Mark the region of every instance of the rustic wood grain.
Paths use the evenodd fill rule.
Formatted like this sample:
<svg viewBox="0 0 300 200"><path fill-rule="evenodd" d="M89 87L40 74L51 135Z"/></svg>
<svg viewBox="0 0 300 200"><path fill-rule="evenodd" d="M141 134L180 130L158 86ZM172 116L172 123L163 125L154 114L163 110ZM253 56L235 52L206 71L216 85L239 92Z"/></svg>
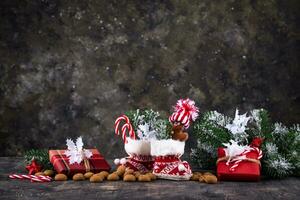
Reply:
<svg viewBox="0 0 300 200"><path fill-rule="evenodd" d="M148 183L141 183L137 182L131 183L121 181L115 182L90 183L86 181L80 182L69 181L65 182L37 183L32 183L28 181L14 180L9 180L7 176L11 173L20 173L24 172L24 164L21 158L14 158L0 157L0 199L28 199L32 200L39 199L111 199L185 199L270 199L297 199L300 195L300 179L293 177L281 180L264 180L260 182L222 182L212 185L190 181L175 181L159 180Z"/></svg>

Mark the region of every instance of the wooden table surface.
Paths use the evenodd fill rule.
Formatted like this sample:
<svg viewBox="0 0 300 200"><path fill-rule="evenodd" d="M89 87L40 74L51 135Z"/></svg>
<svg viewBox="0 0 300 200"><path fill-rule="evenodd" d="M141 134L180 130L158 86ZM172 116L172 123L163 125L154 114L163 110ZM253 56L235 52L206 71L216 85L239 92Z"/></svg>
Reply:
<svg viewBox="0 0 300 200"><path fill-rule="evenodd" d="M24 164L22 158L0 157L0 199L28 199L32 200L39 199L67 199L71 200L78 199L159 199L163 200L168 199L178 200L179 199L252 199L281 199L285 200L290 199L300 199L300 179L293 177L281 180L264 180L260 182L222 182L212 185L190 181L179 181L157 180L153 182L145 183L137 182L129 183L121 181L113 182L105 181L101 183L89 183L88 181L78 182L71 181L61 182L39 183L34 183L24 180L9 180L8 175L12 173L20 173L24 172Z"/></svg>

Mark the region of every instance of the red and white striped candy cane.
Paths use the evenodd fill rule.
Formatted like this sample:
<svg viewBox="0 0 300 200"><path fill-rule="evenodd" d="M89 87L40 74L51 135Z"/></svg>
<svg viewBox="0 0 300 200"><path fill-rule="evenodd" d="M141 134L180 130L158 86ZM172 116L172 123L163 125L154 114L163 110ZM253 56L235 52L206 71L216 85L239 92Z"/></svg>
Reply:
<svg viewBox="0 0 300 200"><path fill-rule="evenodd" d="M129 129L130 126L127 124L125 124L123 125L121 131L122 129L122 138L124 141L124 143L127 143L127 138L126 131L128 130L129 133L130 131L129 132L130 127Z"/></svg>
<svg viewBox="0 0 300 200"><path fill-rule="evenodd" d="M31 180L31 182L48 182L52 181L52 178L49 176L38 175L40 176L31 175L21 174L22 175L16 174L13 174L9 175L9 178L12 179L27 180Z"/></svg>
<svg viewBox="0 0 300 200"><path fill-rule="evenodd" d="M38 177L33 177L31 178L31 182L51 182L52 181L51 177L43 176L36 176Z"/></svg>
<svg viewBox="0 0 300 200"><path fill-rule="evenodd" d="M246 155L243 155L239 156L231 161L235 163L229 168L229 171L235 171L236 167L238 167L239 163L245 159L246 159Z"/></svg>
<svg viewBox="0 0 300 200"><path fill-rule="evenodd" d="M233 163L234 161L234 163L230 168L229 170L231 171L235 171L235 170L238 166L240 162L241 162L247 158L246 155L248 153L251 151L257 151L258 155L257 159L260 160L262 157L262 152L259 148L255 147L251 147L249 150L245 150L241 155L232 160Z"/></svg>
<svg viewBox="0 0 300 200"><path fill-rule="evenodd" d="M48 182L52 181L52 178L48 176L38 175L40 176L35 176L33 175L31 179L32 182Z"/></svg>
<svg viewBox="0 0 300 200"><path fill-rule="evenodd" d="M8 176L10 177L8 178L13 179L18 179L22 180L27 179L31 179L30 175L23 175L13 174Z"/></svg>
<svg viewBox="0 0 300 200"><path fill-rule="evenodd" d="M135 133L129 119L126 115L121 115L123 116L118 117L115 122L115 127L114 125L115 133L116 135L120 135L119 127L122 120L123 121L124 119L125 123L121 128L122 136L124 143L127 143L127 131L128 131L130 138L135 140L136 138Z"/></svg>
<svg viewBox="0 0 300 200"><path fill-rule="evenodd" d="M256 159L260 160L262 158L263 154L262 155L262 150L256 147L253 148L256 150L258 154L258 158Z"/></svg>

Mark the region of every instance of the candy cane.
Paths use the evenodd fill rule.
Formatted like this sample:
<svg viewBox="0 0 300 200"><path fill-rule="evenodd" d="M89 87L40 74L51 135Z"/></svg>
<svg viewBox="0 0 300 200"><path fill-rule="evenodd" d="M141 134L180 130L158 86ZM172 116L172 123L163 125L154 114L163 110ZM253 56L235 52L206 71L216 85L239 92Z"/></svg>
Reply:
<svg viewBox="0 0 300 200"><path fill-rule="evenodd" d="M13 175L9 175L9 178L14 179L18 179L22 180L27 179L31 180L32 179L41 179L43 180L50 181L53 179L50 176L38 175L39 176L31 175L20 174L22 175L15 174L11 174Z"/></svg>
<svg viewBox="0 0 300 200"><path fill-rule="evenodd" d="M115 134L118 135L119 135L119 125L122 120L125 120L126 123L130 122L129 121L128 117L125 115L121 115L123 116L118 117L115 122Z"/></svg>
<svg viewBox="0 0 300 200"><path fill-rule="evenodd" d="M44 177L39 176L35 178L31 178L31 182L51 182L52 180L53 179L49 179L45 177Z"/></svg>
<svg viewBox="0 0 300 200"><path fill-rule="evenodd" d="M231 161L235 162L234 163L232 167L230 167L230 171L235 171L235 169L239 164L241 162L245 159L247 158L246 155L248 153L254 149L252 148L248 149L246 149L241 155Z"/></svg>
<svg viewBox="0 0 300 200"><path fill-rule="evenodd" d="M262 157L262 152L259 148L255 147L251 147L249 150L245 150L241 155L232 160L233 163L234 161L234 163L230 168L229 170L231 171L235 171L236 167L238 167L239 163L246 159L247 158L246 155L248 153L251 151L253 151L253 150L258 152L258 156L257 158L259 161Z"/></svg>
<svg viewBox="0 0 300 200"><path fill-rule="evenodd" d="M116 135L120 135L119 126L122 120L123 121L124 119L125 123L121 128L122 137L125 144L126 142L127 144L127 133L126 135L127 131L128 131L130 138L135 140L136 138L135 133L129 119L126 115L123 115L121 116L116 119L114 129L115 127L115 133Z"/></svg>
<svg viewBox="0 0 300 200"><path fill-rule="evenodd" d="M243 156L240 156L232 160L233 163L234 161L234 163L230 168L229 170L231 171L235 171L236 167L240 164L239 163L245 159L246 159L246 155L241 155Z"/></svg>
<svg viewBox="0 0 300 200"><path fill-rule="evenodd" d="M31 179L32 180L39 180L37 179L42 180L38 182L44 181L42 182L48 182L52 181L52 178L50 176L46 176L42 175L36 176L33 175Z"/></svg>
<svg viewBox="0 0 300 200"><path fill-rule="evenodd" d="M122 130L122 138L124 141L124 143L127 143L127 138L126 131L128 130L129 132L129 125L128 124L124 124L122 127L121 132Z"/></svg>
<svg viewBox="0 0 300 200"><path fill-rule="evenodd" d="M15 179L21 179L19 180L27 179L31 179L27 177L30 175L21 175L13 174L8 176L10 177L8 178Z"/></svg>
<svg viewBox="0 0 300 200"><path fill-rule="evenodd" d="M48 182L52 181L52 178L49 176L45 176L41 175L37 176L33 175L27 175L23 174L19 175L17 174L13 174L8 176L10 177L8 178L12 179L27 180L25 179L30 180L32 181L30 182Z"/></svg>
<svg viewBox="0 0 300 200"><path fill-rule="evenodd" d="M256 159L261 159L263 155L261 150L259 148L255 147L254 149L258 152L258 158Z"/></svg>

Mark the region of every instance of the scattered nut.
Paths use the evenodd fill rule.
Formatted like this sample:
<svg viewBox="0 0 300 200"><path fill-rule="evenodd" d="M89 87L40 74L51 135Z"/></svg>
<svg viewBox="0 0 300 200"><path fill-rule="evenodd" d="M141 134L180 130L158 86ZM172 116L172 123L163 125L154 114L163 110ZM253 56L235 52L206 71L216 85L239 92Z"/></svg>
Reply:
<svg viewBox="0 0 300 200"><path fill-rule="evenodd" d="M51 178L54 174L54 171L52 170L45 170L44 173L45 176L51 176Z"/></svg>
<svg viewBox="0 0 300 200"><path fill-rule="evenodd" d="M120 165L117 169L116 174L117 172L118 176L123 176L125 172L126 167L124 165Z"/></svg>
<svg viewBox="0 0 300 200"><path fill-rule="evenodd" d="M209 184L216 184L218 181L216 176L214 175L203 175L204 181Z"/></svg>
<svg viewBox="0 0 300 200"><path fill-rule="evenodd" d="M133 182L136 181L136 177L132 174L126 174L128 175L124 175L123 181L129 182Z"/></svg>
<svg viewBox="0 0 300 200"><path fill-rule="evenodd" d="M132 174L135 175L136 179L137 178L142 174L138 171L136 171Z"/></svg>
<svg viewBox="0 0 300 200"><path fill-rule="evenodd" d="M108 175L107 180L111 181L115 181L119 180L119 177L117 173L115 172L113 173Z"/></svg>
<svg viewBox="0 0 300 200"><path fill-rule="evenodd" d="M210 172L206 172L202 174L205 175L213 175L213 176L215 175Z"/></svg>
<svg viewBox="0 0 300 200"><path fill-rule="evenodd" d="M100 175L95 174L90 177L90 182L94 183L98 182L102 182L104 179L104 177Z"/></svg>
<svg viewBox="0 0 300 200"><path fill-rule="evenodd" d="M84 175L85 179L87 179L91 178L94 174L93 172L86 172Z"/></svg>
<svg viewBox="0 0 300 200"><path fill-rule="evenodd" d="M39 172L35 173L35 176L38 176L45 175L44 172Z"/></svg>
<svg viewBox="0 0 300 200"><path fill-rule="evenodd" d="M138 181L143 182L150 182L151 180L150 176L146 175L141 175L138 177Z"/></svg>
<svg viewBox="0 0 300 200"><path fill-rule="evenodd" d="M128 174L133 174L134 172L134 170L132 169L126 168L125 172L123 176L124 176Z"/></svg>
<svg viewBox="0 0 300 200"><path fill-rule="evenodd" d="M105 171L103 171L99 173L97 173L105 178L107 178L109 174L109 172Z"/></svg>
<svg viewBox="0 0 300 200"><path fill-rule="evenodd" d="M55 176L54 180L57 181L67 181L68 178L67 177L65 174L59 174L55 175Z"/></svg>
<svg viewBox="0 0 300 200"><path fill-rule="evenodd" d="M190 179L192 181L199 181L200 175L195 173L194 172Z"/></svg>
<svg viewBox="0 0 300 200"><path fill-rule="evenodd" d="M153 173L149 172L145 174L150 177L151 180L156 180L156 177Z"/></svg>
<svg viewBox="0 0 300 200"><path fill-rule="evenodd" d="M85 180L85 178L83 174L82 173L78 173L74 175L73 178L74 181L80 181Z"/></svg>
<svg viewBox="0 0 300 200"><path fill-rule="evenodd" d="M202 175L200 175L199 178L199 182L205 182L204 176Z"/></svg>

